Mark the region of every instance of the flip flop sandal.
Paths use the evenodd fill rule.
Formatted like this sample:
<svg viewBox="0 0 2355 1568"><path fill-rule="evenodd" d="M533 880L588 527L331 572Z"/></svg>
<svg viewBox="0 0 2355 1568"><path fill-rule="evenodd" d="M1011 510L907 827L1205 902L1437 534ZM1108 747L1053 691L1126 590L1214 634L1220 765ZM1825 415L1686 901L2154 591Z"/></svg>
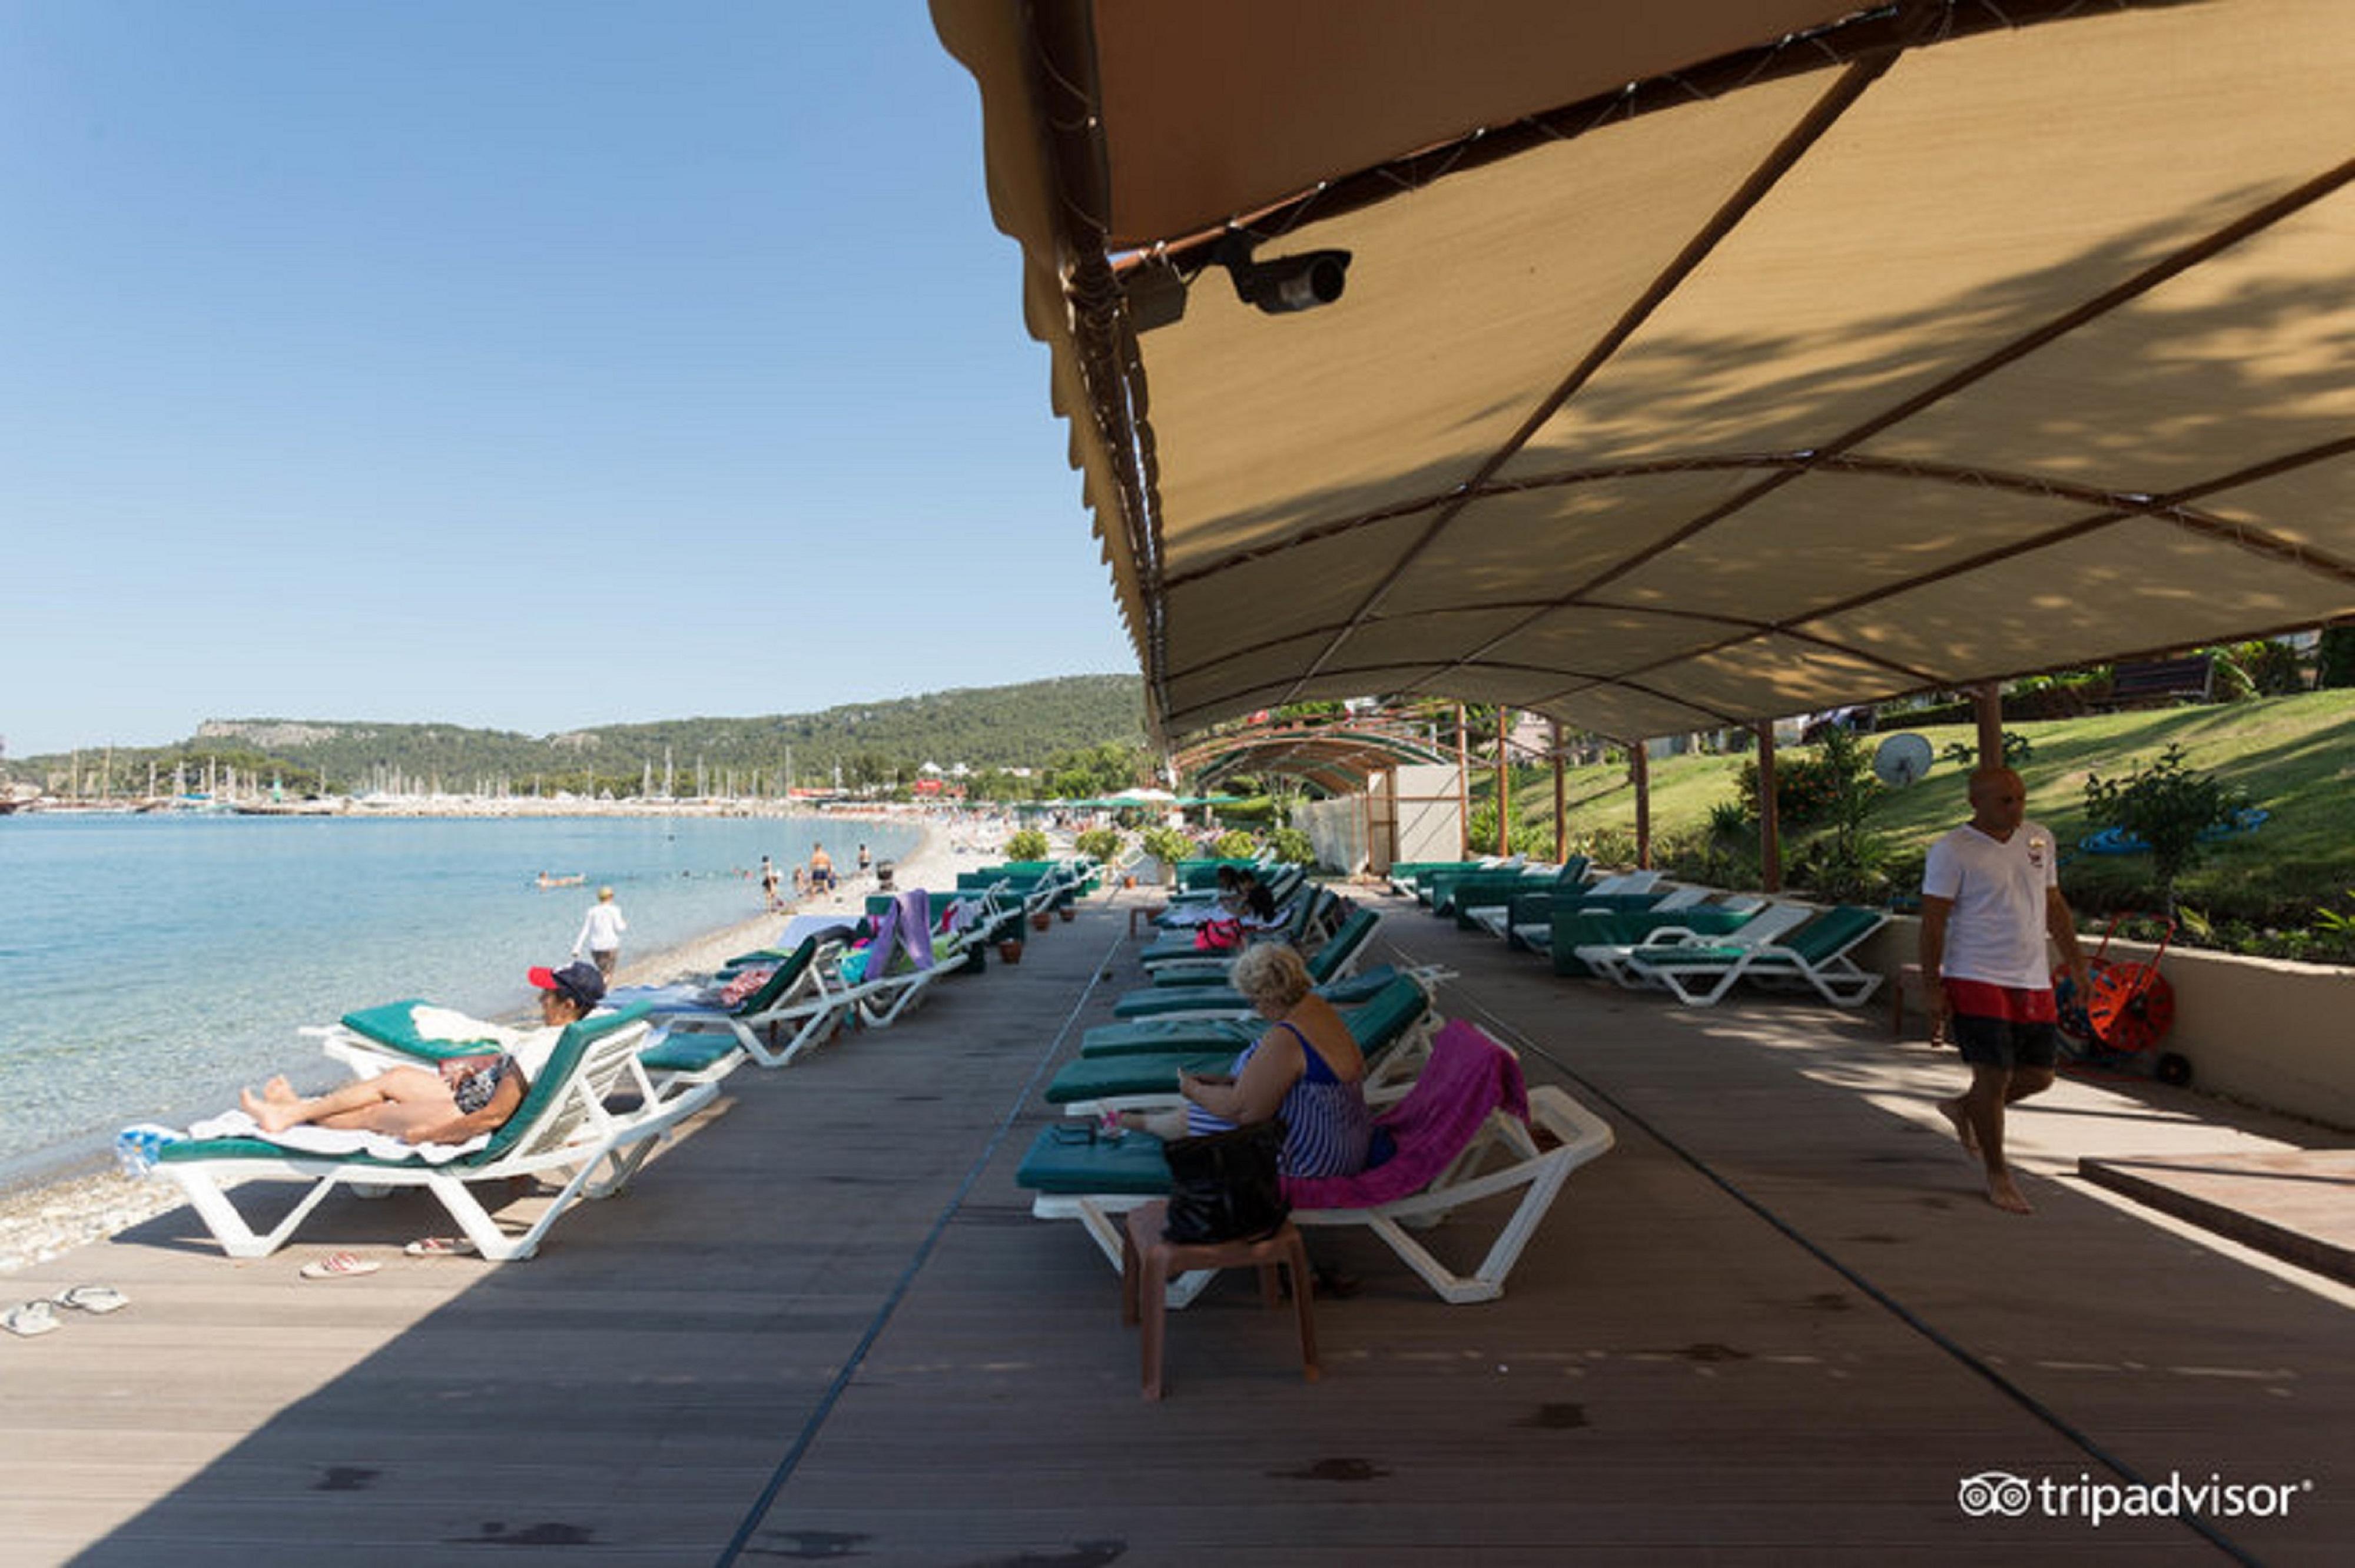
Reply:
<svg viewBox="0 0 2355 1568"><path fill-rule="evenodd" d="M475 1244L468 1238L434 1236L410 1242L404 1246L404 1254L413 1257L449 1257L474 1255L478 1250Z"/></svg>
<svg viewBox="0 0 2355 1568"><path fill-rule="evenodd" d="M52 1331L60 1326L54 1305L47 1299L35 1299L15 1305L0 1315L0 1327L22 1337L33 1337Z"/></svg>
<svg viewBox="0 0 2355 1568"><path fill-rule="evenodd" d="M323 1279L372 1274L382 1266L379 1261L363 1258L349 1252L338 1252L304 1265L298 1272L304 1279Z"/></svg>
<svg viewBox="0 0 2355 1568"><path fill-rule="evenodd" d="M102 1285L82 1285L70 1287L51 1298L57 1305L99 1314L111 1313L129 1305L129 1298L112 1287Z"/></svg>

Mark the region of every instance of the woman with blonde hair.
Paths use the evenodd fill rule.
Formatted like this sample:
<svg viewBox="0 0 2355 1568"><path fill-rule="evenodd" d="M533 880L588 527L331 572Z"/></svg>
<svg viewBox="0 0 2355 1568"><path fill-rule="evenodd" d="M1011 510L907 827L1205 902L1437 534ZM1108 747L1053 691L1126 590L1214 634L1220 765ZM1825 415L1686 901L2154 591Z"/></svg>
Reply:
<svg viewBox="0 0 2355 1568"><path fill-rule="evenodd" d="M1363 1092L1368 1063L1343 1020L1328 1001L1315 993L1304 962L1295 948L1278 942L1248 947L1233 966L1231 982L1272 1026L1237 1056L1229 1075L1180 1075L1178 1087L1188 1104L1184 1111L1133 1123L1161 1137L1201 1135L1280 1118L1285 1126L1279 1169L1287 1177L1349 1176L1365 1169L1373 1141L1373 1117Z"/></svg>

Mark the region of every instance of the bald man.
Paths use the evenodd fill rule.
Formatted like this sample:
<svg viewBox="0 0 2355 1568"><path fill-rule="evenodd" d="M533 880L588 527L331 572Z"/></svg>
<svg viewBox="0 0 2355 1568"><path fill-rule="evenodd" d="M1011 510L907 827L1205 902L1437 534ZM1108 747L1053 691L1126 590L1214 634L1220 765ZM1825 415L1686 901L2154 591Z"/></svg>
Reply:
<svg viewBox="0 0 2355 1568"><path fill-rule="evenodd" d="M2011 1178L2002 1152L2006 1107L2051 1086L2057 1050L2056 1012L2046 940L2056 946L2081 997L2087 995L2088 973L2069 907L2059 890L2055 842L2050 832L2024 819L2025 789L2019 774L2006 768L1984 768L1971 774L1967 792L1973 818L1933 844L1925 864L1919 956L1934 1023L1959 1049L1973 1075L1966 1093L1938 1103L1965 1149L1982 1160L1990 1202L2011 1213L2032 1212Z"/></svg>

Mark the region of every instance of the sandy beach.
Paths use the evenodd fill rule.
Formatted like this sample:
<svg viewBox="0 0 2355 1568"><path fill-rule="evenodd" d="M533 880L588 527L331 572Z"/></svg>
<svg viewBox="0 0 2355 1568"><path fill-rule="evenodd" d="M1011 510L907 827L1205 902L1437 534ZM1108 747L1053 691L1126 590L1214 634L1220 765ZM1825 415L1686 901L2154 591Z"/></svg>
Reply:
<svg viewBox="0 0 2355 1568"><path fill-rule="evenodd" d="M58 1178L0 1193L0 1275L39 1263L176 1208L184 1201L174 1185L107 1170L71 1172ZM626 956L615 977L620 984L661 983L709 973L730 957L770 944L789 915L765 915L708 933L692 942L636 957ZM920 846L893 866L896 888L953 888L960 866L986 863L983 854L958 847L965 834L927 821ZM787 914L840 914L852 920L864 913L864 898L877 885L872 873L863 876L846 869L840 887L829 895L802 899Z"/></svg>

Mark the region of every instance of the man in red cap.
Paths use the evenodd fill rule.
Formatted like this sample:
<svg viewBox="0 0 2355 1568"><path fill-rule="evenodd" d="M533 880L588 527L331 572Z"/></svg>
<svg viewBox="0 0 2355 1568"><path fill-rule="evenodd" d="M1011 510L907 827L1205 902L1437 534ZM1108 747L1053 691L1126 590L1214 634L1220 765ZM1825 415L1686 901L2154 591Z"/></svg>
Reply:
<svg viewBox="0 0 2355 1568"><path fill-rule="evenodd" d="M602 978L593 964L577 961L559 969L534 968L527 979L539 992L542 1026L520 1036L501 1052L446 1060L434 1068L401 1065L307 1099L296 1095L283 1075L271 1079L261 1093L240 1090L240 1105L265 1133L304 1124L387 1134L409 1143L461 1143L500 1128L522 1104L531 1078L544 1066L564 1028L591 1013L605 991Z"/></svg>

